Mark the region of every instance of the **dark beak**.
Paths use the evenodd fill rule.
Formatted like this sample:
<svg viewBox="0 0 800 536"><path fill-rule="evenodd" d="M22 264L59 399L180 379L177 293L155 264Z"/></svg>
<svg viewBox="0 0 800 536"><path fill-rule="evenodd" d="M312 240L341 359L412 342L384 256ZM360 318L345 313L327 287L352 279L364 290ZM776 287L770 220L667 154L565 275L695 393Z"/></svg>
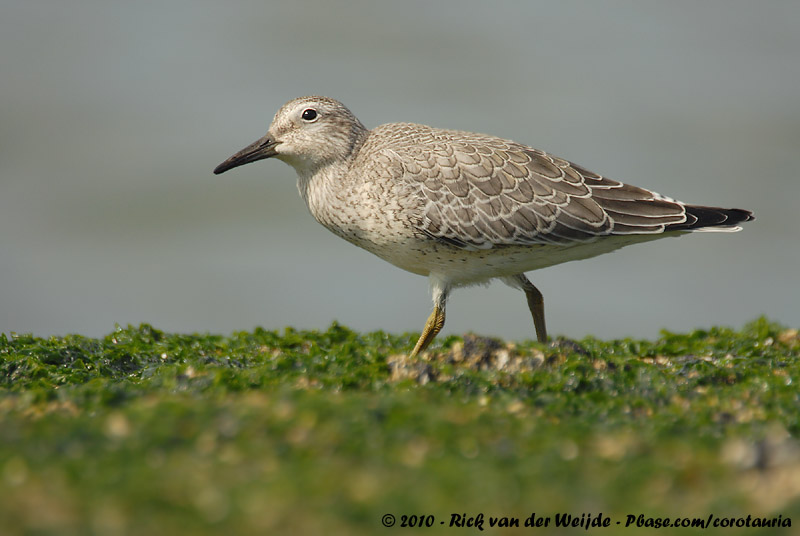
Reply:
<svg viewBox="0 0 800 536"><path fill-rule="evenodd" d="M239 166L275 156L277 153L274 148L280 143L273 140L269 134L249 145L226 160L214 169L214 174L221 174L228 170Z"/></svg>

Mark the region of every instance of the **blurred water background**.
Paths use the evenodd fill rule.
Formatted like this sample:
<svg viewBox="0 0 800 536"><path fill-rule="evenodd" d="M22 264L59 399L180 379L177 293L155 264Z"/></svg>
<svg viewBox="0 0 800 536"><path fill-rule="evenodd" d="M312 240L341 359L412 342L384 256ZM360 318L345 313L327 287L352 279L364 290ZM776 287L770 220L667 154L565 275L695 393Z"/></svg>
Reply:
<svg viewBox="0 0 800 536"><path fill-rule="evenodd" d="M273 114L288 98L317 93L343 100L367 126L400 120L491 133L542 148L600 173L686 201L754 210L758 219L736 235L700 234L635 246L613 254L528 274L545 295L550 334L653 337L663 328L679 331L714 325L739 326L760 314L796 327L800 325L800 233L798 161L800 150L800 3L795 1L619 2L341 2L185 1L0 1L0 331L101 336L120 324L147 322L165 331L226 333L255 327L323 329L336 320L357 330L420 331L431 307L426 280L398 269L332 235L312 219L297 194L293 169L278 161L259 162L218 177L211 174L218 162L265 133ZM475 332L518 339L535 337L523 294L497 283L453 293L445 333Z"/></svg>

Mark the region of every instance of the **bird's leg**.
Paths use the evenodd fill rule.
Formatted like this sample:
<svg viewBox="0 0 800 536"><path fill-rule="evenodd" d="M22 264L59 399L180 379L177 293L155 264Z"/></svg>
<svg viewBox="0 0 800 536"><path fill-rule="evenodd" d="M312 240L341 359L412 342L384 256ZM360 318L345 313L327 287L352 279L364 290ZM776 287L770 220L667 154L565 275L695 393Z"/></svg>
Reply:
<svg viewBox="0 0 800 536"><path fill-rule="evenodd" d="M544 310L544 302L542 293L530 282L524 274L520 274L512 277L504 278L504 282L516 288L520 288L525 292L529 309L532 315L538 342L543 343L547 343L547 337Z"/></svg>
<svg viewBox="0 0 800 536"><path fill-rule="evenodd" d="M434 338L441 330L445 322L445 310L446 302L449 291L449 286L444 282L432 276L430 280L434 305L434 310L428 318L423 331L418 341L410 355L410 357L416 356L427 348Z"/></svg>
<svg viewBox="0 0 800 536"><path fill-rule="evenodd" d="M413 357L425 350L442 328L445 322L445 311L444 306L440 308L437 304L429 317L422 333L410 356Z"/></svg>
<svg viewBox="0 0 800 536"><path fill-rule="evenodd" d="M532 315L537 336L538 342L543 343L547 343L547 337L545 319L543 294L532 284L530 284L530 288L523 289L525 292L529 308Z"/></svg>

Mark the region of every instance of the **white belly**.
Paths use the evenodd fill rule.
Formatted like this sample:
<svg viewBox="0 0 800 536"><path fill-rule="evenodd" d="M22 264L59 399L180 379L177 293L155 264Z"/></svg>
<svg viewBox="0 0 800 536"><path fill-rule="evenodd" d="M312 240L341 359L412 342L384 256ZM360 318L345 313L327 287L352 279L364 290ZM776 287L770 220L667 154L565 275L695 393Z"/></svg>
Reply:
<svg viewBox="0 0 800 536"><path fill-rule="evenodd" d="M571 261L589 258L616 250L627 245L673 236L679 236L686 233L675 232L666 234L644 235L604 236L592 242L575 244L566 246L546 245L494 247L490 249L470 251L430 241L408 241L380 247L356 243L387 261L409 272L427 276L433 275L453 286L468 285L487 281L493 278L511 276Z"/></svg>

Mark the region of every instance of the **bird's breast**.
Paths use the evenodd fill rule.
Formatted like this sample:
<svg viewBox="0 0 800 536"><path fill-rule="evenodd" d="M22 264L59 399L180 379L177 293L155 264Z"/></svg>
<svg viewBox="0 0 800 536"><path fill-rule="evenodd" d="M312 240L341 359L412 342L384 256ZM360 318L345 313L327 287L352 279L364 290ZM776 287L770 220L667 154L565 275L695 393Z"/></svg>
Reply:
<svg viewBox="0 0 800 536"><path fill-rule="evenodd" d="M298 188L311 214L317 221L335 234L363 248L376 253L392 247L404 249L404 245L414 238L416 232L411 220L413 216L396 191L386 191L385 185L374 184L345 174L330 172L320 172L309 178L299 177Z"/></svg>

